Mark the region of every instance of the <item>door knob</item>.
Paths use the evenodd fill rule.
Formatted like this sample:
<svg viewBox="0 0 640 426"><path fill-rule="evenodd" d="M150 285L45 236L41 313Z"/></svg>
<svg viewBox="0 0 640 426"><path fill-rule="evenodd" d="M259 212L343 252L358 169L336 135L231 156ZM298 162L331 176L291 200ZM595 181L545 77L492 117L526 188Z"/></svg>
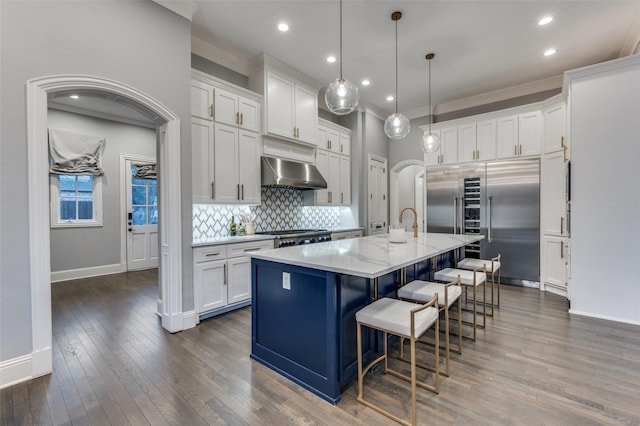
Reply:
<svg viewBox="0 0 640 426"><path fill-rule="evenodd" d="M128 231L131 232L132 230L132 228L128 228Z"/></svg>

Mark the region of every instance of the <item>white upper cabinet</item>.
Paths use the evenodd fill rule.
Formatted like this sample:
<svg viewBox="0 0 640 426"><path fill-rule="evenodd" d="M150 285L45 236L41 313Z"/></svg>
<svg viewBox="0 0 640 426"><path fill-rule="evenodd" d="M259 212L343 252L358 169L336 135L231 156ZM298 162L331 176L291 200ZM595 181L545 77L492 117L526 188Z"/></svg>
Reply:
<svg viewBox="0 0 640 426"><path fill-rule="evenodd" d="M209 203L213 201L214 169L214 151L213 142L214 126L212 121L193 116L191 125L192 155L192 194L194 203Z"/></svg>
<svg viewBox="0 0 640 426"><path fill-rule="evenodd" d="M340 176L339 187L340 199L339 201L341 205L351 205L351 193L350 189L351 183L351 158L348 156L340 155Z"/></svg>
<svg viewBox="0 0 640 426"><path fill-rule="evenodd" d="M518 153L518 115L507 116L498 118L496 123L497 159L517 157Z"/></svg>
<svg viewBox="0 0 640 426"><path fill-rule="evenodd" d="M351 138L350 134L340 133L340 153L344 155L350 155L351 153Z"/></svg>
<svg viewBox="0 0 640 426"><path fill-rule="evenodd" d="M476 151L475 161L486 161L495 159L496 155L496 120L493 119L478 121L476 125Z"/></svg>
<svg viewBox="0 0 640 426"><path fill-rule="evenodd" d="M532 111L534 112L520 114L518 118L519 120L518 139L519 143L518 156L524 156L539 155L541 151L543 131L542 115L540 111Z"/></svg>
<svg viewBox="0 0 640 426"><path fill-rule="evenodd" d="M317 93L294 80L268 70L266 74L266 89L265 93L266 105L266 114L265 133L311 144L316 144L317 126L317 107Z"/></svg>
<svg viewBox="0 0 640 426"><path fill-rule="evenodd" d="M442 155L441 164L453 164L457 163L458 159L458 127L448 127L446 128L442 128L440 132L441 138L441 149Z"/></svg>
<svg viewBox="0 0 640 426"><path fill-rule="evenodd" d="M348 129L326 120L320 119L317 131L316 166L327 182L327 189L310 191L305 195L305 203L316 205L351 205L351 159L349 155L351 148L351 131Z"/></svg>
<svg viewBox="0 0 640 426"><path fill-rule="evenodd" d="M474 122L458 126L458 144L459 162L471 162L476 160L477 150L477 138L476 123Z"/></svg>
<svg viewBox="0 0 640 426"><path fill-rule="evenodd" d="M541 166L541 227L543 234L548 235L563 236L567 236L567 211L566 207L567 189L567 170L562 150L550 154L546 154L543 159Z"/></svg>
<svg viewBox="0 0 640 426"><path fill-rule="evenodd" d="M213 97L213 85L192 79L191 86L191 116L205 119L212 120L212 107L214 102Z"/></svg>
<svg viewBox="0 0 640 426"><path fill-rule="evenodd" d="M561 150L566 151L567 149L566 124L567 119L566 114L566 107L564 102L562 102L543 109L544 125L544 153L550 153ZM564 154L567 156L568 152Z"/></svg>
<svg viewBox="0 0 640 426"><path fill-rule="evenodd" d="M226 124L257 132L259 131L259 103L222 89L214 88L214 121Z"/></svg>

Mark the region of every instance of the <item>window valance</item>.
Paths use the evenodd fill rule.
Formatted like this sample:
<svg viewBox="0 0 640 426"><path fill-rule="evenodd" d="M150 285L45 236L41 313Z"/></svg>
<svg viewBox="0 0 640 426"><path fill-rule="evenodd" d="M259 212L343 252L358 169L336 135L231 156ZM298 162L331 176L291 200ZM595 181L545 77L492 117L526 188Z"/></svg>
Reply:
<svg viewBox="0 0 640 426"><path fill-rule="evenodd" d="M50 172L54 174L73 174L94 175L98 176L103 174L102 165L102 156L105 146L105 139L102 137L82 134L59 130L49 129L49 144L51 161Z"/></svg>

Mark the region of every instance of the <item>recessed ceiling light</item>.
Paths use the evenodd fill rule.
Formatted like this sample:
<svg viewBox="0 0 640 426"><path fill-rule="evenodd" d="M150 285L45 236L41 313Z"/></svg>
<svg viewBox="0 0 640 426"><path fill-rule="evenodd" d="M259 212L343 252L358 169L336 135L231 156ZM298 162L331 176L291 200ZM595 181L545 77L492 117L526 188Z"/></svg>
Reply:
<svg viewBox="0 0 640 426"><path fill-rule="evenodd" d="M556 52L556 50L552 48L550 49L549 49L544 52L544 56L550 56L555 54Z"/></svg>
<svg viewBox="0 0 640 426"><path fill-rule="evenodd" d="M364 86L366 86L370 85L370 81L366 79L364 80L362 80L361 84Z"/></svg>
<svg viewBox="0 0 640 426"><path fill-rule="evenodd" d="M281 23L278 25L278 29L282 32L285 32L289 30L289 26L285 23Z"/></svg>
<svg viewBox="0 0 640 426"><path fill-rule="evenodd" d="M72 95L68 96L72 99L79 99L79 95L74 94Z"/></svg>
<svg viewBox="0 0 640 426"><path fill-rule="evenodd" d="M328 61L326 62L332 63L336 62L336 57L332 55L330 56L328 56L326 60Z"/></svg>
<svg viewBox="0 0 640 426"><path fill-rule="evenodd" d="M394 100L394 96L390 95L388 96L387 96L386 100L388 101L392 101Z"/></svg>
<svg viewBox="0 0 640 426"><path fill-rule="evenodd" d="M542 26L545 25L546 25L553 21L553 17L551 16L546 16L539 20L538 25Z"/></svg>

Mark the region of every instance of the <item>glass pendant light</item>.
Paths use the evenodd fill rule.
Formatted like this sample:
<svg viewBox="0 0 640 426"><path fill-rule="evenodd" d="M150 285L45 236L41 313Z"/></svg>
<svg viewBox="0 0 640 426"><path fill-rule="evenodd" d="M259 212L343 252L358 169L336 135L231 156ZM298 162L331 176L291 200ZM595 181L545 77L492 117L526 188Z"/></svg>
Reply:
<svg viewBox="0 0 640 426"><path fill-rule="evenodd" d="M330 83L325 93L325 103L330 111L337 115L345 115L351 113L357 108L359 100L359 94L358 87L350 81L343 78L342 71L342 0L340 0L340 77Z"/></svg>
<svg viewBox="0 0 640 426"><path fill-rule="evenodd" d="M410 122L408 118L398 112L398 82L397 71L398 67L397 52L397 22L402 16L401 12L397 11L392 13L391 18L396 23L395 34L395 52L396 56L395 61L395 112L389 116L385 122L384 127L385 134L391 139L403 139L410 131Z"/></svg>
<svg viewBox="0 0 640 426"><path fill-rule="evenodd" d="M432 153L438 151L440 147L440 139L437 135L432 133L431 128L432 122L433 112L431 108L431 60L435 57L435 53L428 53L426 56L429 66L428 86L429 116L429 127L428 132L425 132L423 136L423 151L426 153Z"/></svg>

